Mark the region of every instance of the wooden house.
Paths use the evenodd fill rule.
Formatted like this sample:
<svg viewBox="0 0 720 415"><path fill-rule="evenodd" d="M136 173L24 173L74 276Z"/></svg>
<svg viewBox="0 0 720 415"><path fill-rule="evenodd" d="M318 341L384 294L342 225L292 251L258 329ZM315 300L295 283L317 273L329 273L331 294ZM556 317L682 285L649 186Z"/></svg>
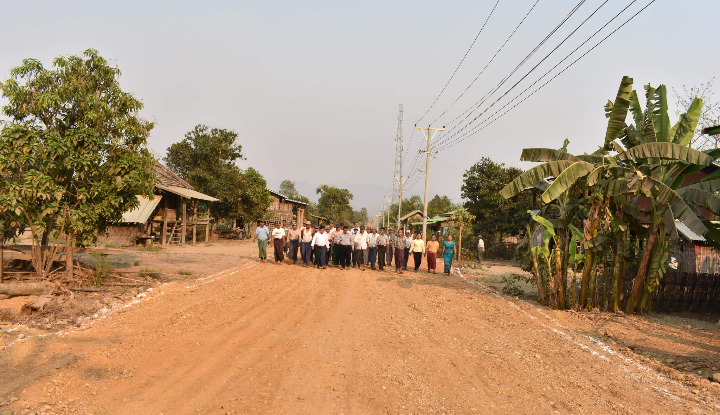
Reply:
<svg viewBox="0 0 720 415"><path fill-rule="evenodd" d="M133 245L137 243L158 243L165 245L172 243L183 245L186 241L189 231L192 235L191 240L194 245L197 239L198 226L202 227L205 233L205 241L209 240L212 223L209 208L210 203L219 200L210 196L195 191L193 187L162 164L156 161L152 169L156 176L154 198L150 200L143 196L137 195L140 205L135 209L124 213L122 222L109 227L106 233L98 236L98 241L102 243L110 243L116 245Z"/></svg>
<svg viewBox="0 0 720 415"><path fill-rule="evenodd" d="M287 221L288 227L293 223L301 225L305 219L305 210L307 207L307 203L291 199L278 192L268 189L272 199L272 203L268 209L264 218L262 218L266 223L273 224L277 222L282 223L283 219Z"/></svg>

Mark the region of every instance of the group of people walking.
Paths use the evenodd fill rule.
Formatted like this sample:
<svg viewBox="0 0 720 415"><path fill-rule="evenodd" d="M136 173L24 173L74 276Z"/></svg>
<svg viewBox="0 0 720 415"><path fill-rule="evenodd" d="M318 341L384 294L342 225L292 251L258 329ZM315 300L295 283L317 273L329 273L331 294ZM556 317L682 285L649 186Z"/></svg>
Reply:
<svg viewBox="0 0 720 415"><path fill-rule="evenodd" d="M351 229L348 225L330 223L327 228L323 225L312 227L308 220L300 230L294 222L289 228L286 221L275 223L272 230L267 227L264 221L259 221L254 238L258 245L260 262L267 262L267 244L272 242L275 263L281 265L286 257L295 265L299 258L304 267L312 265L318 268L336 267L344 270L353 267L365 271L366 268L384 270L386 266L392 266L394 257L395 272L399 274L406 270L411 253L414 261L414 271L418 272L425 257L428 272L435 273L438 253L442 250L445 274L450 274L453 260L456 255L456 246L451 235L441 245L434 234L429 241L425 242L422 233L399 229L395 235L393 229L359 226L357 221ZM298 259L298 249L301 255Z"/></svg>

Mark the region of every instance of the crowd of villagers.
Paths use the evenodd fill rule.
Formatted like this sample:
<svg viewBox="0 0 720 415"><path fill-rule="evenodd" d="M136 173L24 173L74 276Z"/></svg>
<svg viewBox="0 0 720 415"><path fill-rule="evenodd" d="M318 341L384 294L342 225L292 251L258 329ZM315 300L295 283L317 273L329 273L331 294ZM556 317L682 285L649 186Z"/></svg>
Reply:
<svg viewBox="0 0 720 415"><path fill-rule="evenodd" d="M719 149L700 151L689 147L702 111L702 101L697 97L674 124L669 120L666 86L645 86L645 104L643 109L631 78L624 76L614 102L608 101L605 111L608 122L604 142L593 154L573 155L567 152L567 139L562 149L530 148L522 150L521 161L543 162L519 176L501 191L502 197L509 198L529 189L542 194L543 207L539 211L529 212L533 219L527 227L527 239L539 300L557 309L597 308L628 313L650 309L652 297L668 266L674 265L669 255L671 247L678 238L677 223L681 223L713 244L720 242L720 233L700 212L701 206L716 215L720 214L720 198L715 194L720 188L720 170L693 182L686 176L698 172L715 162L720 155Z"/></svg>
<svg viewBox="0 0 720 415"><path fill-rule="evenodd" d="M395 260L395 272L401 274L407 267L410 254L414 260L414 271L418 272L425 258L428 273L435 273L438 253L443 257L445 275L450 273L453 260L456 255L456 246L451 235L441 245L434 234L426 243L421 232L399 229L395 234L393 229L360 226L356 221L353 227L340 223L335 225L331 220L328 227L321 225L312 227L310 222L306 221L300 230L294 222L289 228L286 221L275 223L273 229L268 228L262 220L258 223L254 238L257 243L260 262L267 262L267 244L273 247L275 264L283 264L286 255L289 263L296 264L299 257L303 266L307 267L311 265L321 269L335 267L344 270L352 267L364 271L368 267L372 270L382 271Z"/></svg>

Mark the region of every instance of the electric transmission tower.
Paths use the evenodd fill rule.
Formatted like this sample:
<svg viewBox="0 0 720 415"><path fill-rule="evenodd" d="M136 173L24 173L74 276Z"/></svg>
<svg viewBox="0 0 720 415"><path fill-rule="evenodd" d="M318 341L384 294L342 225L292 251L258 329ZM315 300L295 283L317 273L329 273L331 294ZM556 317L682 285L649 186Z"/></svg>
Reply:
<svg viewBox="0 0 720 415"><path fill-rule="evenodd" d="M398 123L396 138L396 150L395 161L393 189L392 197L397 197L398 203L398 228L400 225L399 219L401 216L403 182L406 178L402 176L402 155L404 150L403 145L403 123L404 119L403 110L403 104L399 104Z"/></svg>

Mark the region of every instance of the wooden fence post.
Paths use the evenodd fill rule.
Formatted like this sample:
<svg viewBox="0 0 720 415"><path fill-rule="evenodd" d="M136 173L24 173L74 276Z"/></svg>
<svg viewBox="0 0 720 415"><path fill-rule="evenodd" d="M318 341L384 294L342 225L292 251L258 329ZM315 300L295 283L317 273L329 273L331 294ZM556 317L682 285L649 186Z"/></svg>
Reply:
<svg viewBox="0 0 720 415"><path fill-rule="evenodd" d="M196 200L193 204L193 226L192 239L192 243L193 247L196 243L197 227L197 221L198 223L197 216L197 202Z"/></svg>
<svg viewBox="0 0 720 415"><path fill-rule="evenodd" d="M183 246L185 242L186 235L187 215L187 202L186 198L182 198L182 222L181 235L180 246Z"/></svg>
<svg viewBox="0 0 720 415"><path fill-rule="evenodd" d="M161 246L165 246L167 242L167 225L168 207L169 205L167 195L163 198L165 199L164 205L163 216L163 223L161 233L162 237L162 241Z"/></svg>

